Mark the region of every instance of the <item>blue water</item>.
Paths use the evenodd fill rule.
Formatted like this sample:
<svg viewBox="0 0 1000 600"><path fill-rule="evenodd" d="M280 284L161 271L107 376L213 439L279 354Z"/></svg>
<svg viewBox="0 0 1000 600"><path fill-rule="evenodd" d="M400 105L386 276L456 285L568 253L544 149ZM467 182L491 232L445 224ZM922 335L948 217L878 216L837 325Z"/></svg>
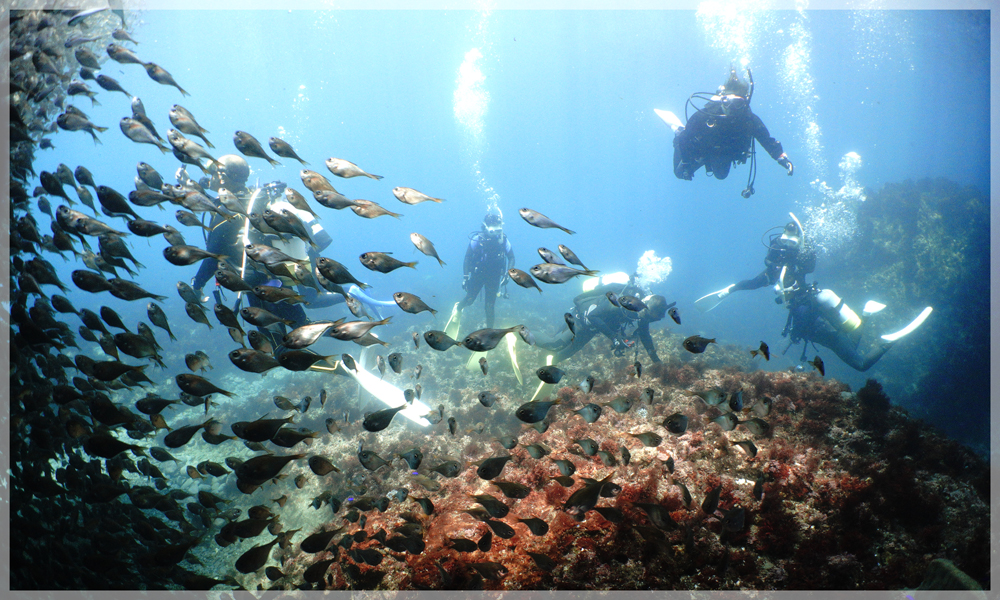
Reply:
<svg viewBox="0 0 1000 600"><path fill-rule="evenodd" d="M754 348L761 339L777 340L787 314L764 288L703 315L692 308L697 297L760 272L765 251L759 242L764 231L833 199L823 194L821 181L834 191L844 186L839 162L851 151L863 161L852 175L857 186L877 189L886 183L939 176L989 191L989 21L987 12L751 12L719 17L688 11L499 11L491 13L468 11L148 11L134 31L139 57L165 67L192 96L152 82L139 66L108 62L103 70L141 100L162 136L170 128L167 113L175 102L190 110L210 133L215 157L233 151L232 132L245 130L265 144L269 136L280 136L348 197L371 199L405 216L364 220L351 213L318 208L335 243L321 254L344 263L383 300L396 291L414 292L443 315L403 315L385 332L391 336L411 326L441 328L451 305L461 297L461 267L469 233L477 229L490 202L499 205L521 269L539 262L535 248L566 243L592 270L630 272L647 249L672 259L673 273L653 290L676 302L685 321L662 325L684 335L702 334ZM693 182L677 180L672 173L672 132L651 110L657 107L683 115L685 100L695 91L715 91L732 64L751 67L756 85L752 106L796 165L793 178L761 151L753 198L742 199L749 165L735 167L724 182L697 174ZM117 121L131 112L124 94L100 92L96 108L80 96L73 102L108 130L97 147L86 133L60 132L52 137L57 150L39 152L35 171L85 164L97 182L125 193L134 188L135 163L147 161L171 183L179 161L147 145L137 145L120 134ZM176 333L205 331L188 320L174 287L178 280L189 281L198 267L174 267L161 258L165 240L130 238L134 254L147 266L138 279L148 290L170 297L164 305ZM572 282L538 292L510 286L510 300L498 302L498 320L555 330L580 285ZM385 275L366 271L356 259L364 251L389 251L402 260L419 260L419 268ZM285 158L277 169L251 157L251 182L283 181L302 191L298 163ZM145 318L145 302L126 303L73 290L76 306L111 304L129 324ZM386 178L341 180L329 174L322 161L342 157ZM574 235L529 227L516 213L522 206L531 208L578 232ZM390 193L394 186L408 186L447 200L442 204L401 205ZM204 246L199 232L175 224L172 205L166 212L140 208L142 217L179 227L190 244ZM827 375L860 386L865 379L828 353ZM412 231L429 237L448 267L418 253L408 239ZM232 368L220 350L213 353L214 378ZM340 307L331 312L311 311L312 318L337 318L347 313ZM838 223L806 233L833 239ZM798 353L794 350L769 368L789 368ZM821 260L813 278L833 287ZM80 263L57 264L64 282ZM180 353L201 347L188 336ZM350 351L331 344L324 352ZM220 346L230 346L217 326Z"/></svg>

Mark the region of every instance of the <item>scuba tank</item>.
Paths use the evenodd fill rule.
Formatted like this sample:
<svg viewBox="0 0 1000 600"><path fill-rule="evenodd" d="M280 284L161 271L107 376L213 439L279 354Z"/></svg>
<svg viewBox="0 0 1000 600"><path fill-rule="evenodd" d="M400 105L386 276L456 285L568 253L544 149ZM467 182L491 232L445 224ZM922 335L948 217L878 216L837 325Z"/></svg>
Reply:
<svg viewBox="0 0 1000 600"><path fill-rule="evenodd" d="M827 289L823 289L816 294L815 299L817 303L824 311L833 324L846 332L850 332L858 329L861 324L861 318L836 294L831 290Z"/></svg>

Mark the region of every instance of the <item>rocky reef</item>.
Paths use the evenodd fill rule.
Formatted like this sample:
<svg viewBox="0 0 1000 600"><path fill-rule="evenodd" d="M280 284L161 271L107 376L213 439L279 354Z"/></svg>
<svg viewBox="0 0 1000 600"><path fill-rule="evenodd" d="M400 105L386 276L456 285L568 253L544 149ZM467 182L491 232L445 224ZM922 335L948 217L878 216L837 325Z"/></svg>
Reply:
<svg viewBox="0 0 1000 600"><path fill-rule="evenodd" d="M665 362L645 365L637 378L632 358L612 358L597 341L566 364L567 381L552 394L560 402L550 409L543 434L512 417L533 382L531 376L521 392L499 353L491 353L491 377L464 367L467 351L422 355L425 394L438 396L458 425L453 435L443 420L428 433L395 425L376 437L349 423L333 439L315 442L308 452L339 457L343 473L311 482L282 509L285 528L298 527L294 504L312 521L329 511L307 508L313 493L330 488L346 502L326 528L346 525L345 538L360 527L342 519L355 492L372 498L402 487L433 502L433 514L426 516L412 499L362 513L368 537L348 550L385 549L370 533L396 530L410 519L420 522L424 545L419 552L391 552L375 567L341 550L321 586L380 589L800 589L885 590L919 587L932 559L947 559L974 580L986 584L989 556L989 497L987 465L973 453L898 408L874 380L856 392L814 373L757 371L747 349L714 345L697 358L681 350L681 337L660 331L654 335ZM596 503L606 514L591 511L579 522L564 507L582 479L609 477L621 489ZM367 473L352 455L358 437L384 458L418 445L425 455L419 478L397 460L392 466ZM332 555L302 553L295 547L275 555L286 578L272 583L257 574L240 581L245 587L291 585L311 565ZM528 496L510 500L477 474L472 462L507 453L512 457L498 479L527 486ZM507 540L465 511L479 506L469 495L492 494L511 509L502 520L515 530ZM733 407L709 405L692 391L741 392L740 425L727 432L714 420ZM561 474L552 458L572 461L576 483L566 488L553 479ZM480 540L492 536L486 551L459 552L448 539ZM427 469L447 460L458 460L464 468L454 477L443 477ZM587 403L604 404L600 418L592 424L572 412ZM678 413L688 418L685 432L674 435L661 424L667 416ZM535 535L517 519L540 518L548 524L547 534ZM521 352L522 367L545 362L533 347ZM485 389L501 397L494 407L484 408L476 398ZM509 433L518 437L518 447L504 451L496 438ZM588 456L576 440L593 439L600 454ZM656 432L659 443L649 447L632 434ZM589 373L597 380L589 394L575 384ZM620 414L609 403L626 398L632 407ZM766 430L751 431L745 422L763 418ZM554 564L541 567L528 552L547 556ZM550 454L535 459L527 447L534 444ZM704 502L716 487L720 491L715 508ZM772 399L769 413L753 408L765 398ZM402 386L413 376L409 370L394 378ZM647 388L654 390L652 404L640 398ZM288 478L309 470L294 465Z"/></svg>

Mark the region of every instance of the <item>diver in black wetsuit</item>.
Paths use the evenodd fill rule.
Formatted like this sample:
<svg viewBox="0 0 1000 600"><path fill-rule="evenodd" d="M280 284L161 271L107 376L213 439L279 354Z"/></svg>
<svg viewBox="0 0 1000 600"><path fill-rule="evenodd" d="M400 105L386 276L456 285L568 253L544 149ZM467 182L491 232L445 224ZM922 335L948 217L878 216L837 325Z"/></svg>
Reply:
<svg viewBox="0 0 1000 600"><path fill-rule="evenodd" d="M252 191L245 186L250 173L249 166L243 158L235 155L225 155L218 159L223 167L210 169L211 179L203 179L202 186L215 191L224 188L236 195L247 211L261 214L269 203L283 202L284 183L274 182ZM278 279L249 267L243 268L244 241L243 236L246 220L242 218L234 218L224 223L219 215L214 215L211 224L214 228L208 236L205 247L208 251L229 257L231 266L242 271L243 278L250 286L265 285L282 285ZM275 303L265 302L252 293L242 294L248 305L262 308L294 322L296 326L304 324L309 320L301 304ZM299 286L298 292L306 297L310 309L332 306L344 301L343 295L326 292L321 294L311 287ZM206 282L213 278L218 266L216 259L208 258L203 260L191 284L199 295ZM331 242L330 237L320 228L310 228L314 241L323 249ZM296 241L297 245L302 247L296 258L309 258L312 262L318 256L315 251ZM247 230L250 243L264 243L264 236L251 226ZM216 283L215 302L221 302L221 290ZM288 248L280 247L282 251L293 256L297 253ZM271 334L266 328L258 328L264 333ZM238 300L234 308L238 310L240 304ZM283 324L278 328L285 331Z"/></svg>
<svg viewBox="0 0 1000 600"><path fill-rule="evenodd" d="M637 312L613 305L606 294L610 291L618 295L626 294L633 295L642 293L631 281L627 284L611 283L599 286L574 298L574 307L571 311L575 319L575 335L567 327L553 340L537 340L537 345L543 348L556 351L551 364L558 364L574 355L599 333L611 340L614 354L619 357L635 345L635 337L640 341L653 363L661 362L649 330L650 324L663 319L667 310L676 303L668 304L663 296L653 294L642 299L647 308Z"/></svg>
<svg viewBox="0 0 1000 600"><path fill-rule="evenodd" d="M815 283L807 284L804 278L815 270L817 253L805 243L804 231L796 218L792 215L793 221L786 225L780 235L774 233L769 240L764 271L752 279L742 281L696 300L696 306L703 311L711 310L733 291L750 290L772 285L777 295L776 303L785 304L789 311L782 337L790 337L791 345L804 340L801 361L805 361L809 342L829 348L846 364L859 371L867 371L889 350L895 341L920 325L930 312L929 308L910 325L899 332L881 337L867 353L863 354L857 349L863 333L863 320L832 290L818 288ZM883 309L885 305L869 301L862 314L866 317Z"/></svg>
<svg viewBox="0 0 1000 600"><path fill-rule="evenodd" d="M785 287L796 287L805 288L805 276L815 271L816 263L816 251L806 245L801 230L796 222L789 222L780 235L773 235L768 244L768 251L765 257L765 270L752 279L740 281L728 287L726 293L737 291L754 290L769 285L776 285L780 279Z"/></svg>
<svg viewBox="0 0 1000 600"><path fill-rule="evenodd" d="M452 318L474 302L482 290L484 297L487 328L493 328L495 320L495 305L498 294L507 297L506 285L509 280L507 271L514 266L515 258L510 242L502 230L502 216L494 212L489 212L484 219L481 230L471 235L464 262L464 276L462 286L467 295L454 307Z"/></svg>
<svg viewBox="0 0 1000 600"><path fill-rule="evenodd" d="M862 319L833 292L827 289L820 290L814 283L805 287L796 289L786 294L786 303L789 310L788 320L781 336L790 338L792 344L804 341L802 358L803 362L809 342L830 348L845 364L861 372L868 371L895 343L881 339L864 355L857 350L863 333Z"/></svg>
<svg viewBox="0 0 1000 600"><path fill-rule="evenodd" d="M742 164L749 158L752 164L747 186L742 195L747 199L754 193L753 184L756 172L754 139L760 143L763 149L792 175L793 165L784 152L781 143L773 138L760 118L750 110L753 87L751 74L749 84L741 80L735 69L731 69L729 78L716 94L696 93L691 98L707 101L702 108L695 107L695 112L683 126L671 115L674 122L667 121L675 131L673 160L675 177L691 181L695 172L704 165L707 174L712 175L721 180L727 177L733 163Z"/></svg>

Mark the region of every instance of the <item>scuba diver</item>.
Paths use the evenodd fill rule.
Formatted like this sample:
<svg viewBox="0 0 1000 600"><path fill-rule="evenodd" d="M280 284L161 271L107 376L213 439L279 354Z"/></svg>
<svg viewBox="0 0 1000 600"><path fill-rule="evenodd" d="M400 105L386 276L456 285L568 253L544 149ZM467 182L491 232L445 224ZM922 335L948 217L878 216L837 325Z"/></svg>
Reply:
<svg viewBox="0 0 1000 600"><path fill-rule="evenodd" d="M503 220L499 209L493 208L485 216L480 231L470 234L470 241L464 260L464 275L462 287L466 292L466 297L454 305L451 316L445 329L446 333L453 337L457 335L462 311L476 300L482 290L484 297L487 328L493 328L495 320L495 304L498 296L508 297L506 286L509 279L507 271L514 266L515 258L510 242L502 230Z"/></svg>
<svg viewBox="0 0 1000 600"><path fill-rule="evenodd" d="M671 112L654 109L655 113L672 128L675 134L673 163L675 176L680 179L691 180L695 172L704 165L707 174L721 180L727 177L733 163L742 164L750 159L750 169L747 186L741 193L744 198L748 198L755 193L756 161L755 141L759 143L777 163L786 169L789 176L793 175L793 165L784 152L781 143L773 138L762 120L749 109L754 85L751 71L747 69L748 83L742 80L735 69L731 67L729 78L714 94L698 92L690 96L685 106L686 126ZM693 99L706 102L701 108L695 106ZM694 107L695 113L688 118L687 111L688 106Z"/></svg>
<svg viewBox="0 0 1000 600"><path fill-rule="evenodd" d="M698 299L694 304L702 313L712 309L732 292L758 289L769 285L773 286L781 282L784 287L790 288L797 287L802 288L806 286L805 277L814 271L816 266L816 251L806 244L801 225L794 214L789 213L793 220L786 224L780 234L772 233L765 245L768 250L764 260L765 268L760 274L751 279L740 281L727 287ZM767 235L776 228L772 228L763 235Z"/></svg>
<svg viewBox="0 0 1000 600"><path fill-rule="evenodd" d="M218 158L221 168L213 164L209 169L210 178L203 178L199 183L203 188L218 191L224 188L235 195L248 214L255 213L262 214L266 208L281 208L292 211L302 220L319 250L326 248L332 240L312 214L294 208L284 198L285 183L275 182L250 190L246 184L250 174L249 164L241 157L231 154ZM205 242L207 251L229 257L233 266L250 286L265 285L282 286L280 278L253 269L244 253L244 246L251 243L264 243L266 236L252 227L247 219L225 218L215 213L209 226L211 230ZM296 326L309 322L301 304L275 303L265 302L252 293L241 293L233 306L234 312L238 312L245 296L248 305L262 308L294 322ZM318 254L297 237L287 241L276 239L268 240L270 245L295 258L308 259L314 264ZM320 293L314 288L299 285L297 291L305 297L311 309L333 306L344 301L343 295L329 292ZM205 258L190 285L201 296L203 287L216 273L219 264L212 258ZM222 303L222 287L217 283L213 294L217 303ZM265 328L258 328L265 334L278 344L281 338ZM183 168L177 172L178 181L182 186L188 181ZM284 335L284 325L279 323L279 328Z"/></svg>
<svg viewBox="0 0 1000 600"><path fill-rule="evenodd" d="M555 351L551 364L559 363L571 357L585 347L599 332L610 340L614 356L623 356L630 348L638 352L635 343L636 338L640 341L653 363L661 363L649 330L650 324L661 320L675 303L668 304L662 295L645 295L635 282L635 278L620 272L585 281L583 293L574 298L574 307L570 312L575 319L575 333L567 327L553 340L537 340L537 346ZM612 303L608 296L609 291L617 296L630 295L641 298L646 307L638 312L630 310Z"/></svg>
<svg viewBox="0 0 1000 600"><path fill-rule="evenodd" d="M483 293L487 328L493 328L495 321L495 305L497 297L508 297L506 286L509 279L508 270L514 266L515 258L511 245L502 228L503 222L501 211L495 205L490 207L483 221L480 231L471 233L464 261L462 286L467 295L454 305L444 331L452 338L461 339L461 319L463 310L475 301L481 292ZM515 349L516 335L512 333L505 336L505 346L512 371L519 383L523 383ZM478 361L487 354L473 351L465 366L471 370L480 368Z"/></svg>
<svg viewBox="0 0 1000 600"><path fill-rule="evenodd" d="M780 235L774 234L770 236L764 272L752 279L739 282L700 298L694 303L703 312L711 310L733 291L757 289L770 284L777 295L774 302L787 306L789 313L781 337L789 337L790 342L785 351L800 341L804 342L800 362L805 362L809 342L829 348L846 364L861 372L866 371L879 361L895 342L920 326L933 310L928 306L907 326L894 333L882 335L875 345L864 355L858 349L866 321L860 317L832 290L819 288L815 283L806 283L805 276L815 269L815 252L807 247L803 228L797 218L790 213L792 221L787 224ZM866 318L884 309L886 305L873 301L867 301L861 314Z"/></svg>

